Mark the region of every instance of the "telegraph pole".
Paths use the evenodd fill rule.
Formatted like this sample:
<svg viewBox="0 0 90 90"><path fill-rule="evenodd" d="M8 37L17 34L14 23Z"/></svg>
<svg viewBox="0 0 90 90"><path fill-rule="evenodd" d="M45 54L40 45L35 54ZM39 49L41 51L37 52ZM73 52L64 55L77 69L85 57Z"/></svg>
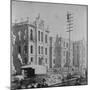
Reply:
<svg viewBox="0 0 90 90"><path fill-rule="evenodd" d="M68 71L69 73L70 61L71 61L70 58L70 53L71 41L71 33L73 30L73 25L72 20L73 22L72 18L73 19L71 12L67 12L67 29L69 30L65 31L69 33L69 41L68 54L68 61L66 61L68 67Z"/></svg>

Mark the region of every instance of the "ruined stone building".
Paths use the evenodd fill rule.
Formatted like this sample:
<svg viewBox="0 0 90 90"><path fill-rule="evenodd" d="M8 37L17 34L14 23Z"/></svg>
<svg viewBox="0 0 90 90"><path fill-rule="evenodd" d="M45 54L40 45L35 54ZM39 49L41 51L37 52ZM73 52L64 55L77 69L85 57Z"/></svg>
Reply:
<svg viewBox="0 0 90 90"><path fill-rule="evenodd" d="M12 27L11 33L12 39L11 44L12 42L12 61L14 62L12 62L15 67L16 70L19 75L21 72L20 67L23 65L28 63L28 24L22 22L20 23L15 23Z"/></svg>
<svg viewBox="0 0 90 90"><path fill-rule="evenodd" d="M55 64L55 43L56 37L54 37L50 36L49 41L50 45L49 43L49 61L50 63L49 64L50 68L54 68Z"/></svg>
<svg viewBox="0 0 90 90"><path fill-rule="evenodd" d="M16 23L15 22L12 26L11 34L12 32L11 36L12 40L11 39L12 51L11 49L12 55L12 59L13 65L14 65L17 72L19 75L21 72L21 66L24 65L31 64L38 65L42 65L48 68L47 69L49 68L49 31L47 27L45 27L44 22L40 17L41 16L39 16L34 19L36 20L31 23L30 24L29 20L24 21Z"/></svg>
<svg viewBox="0 0 90 90"><path fill-rule="evenodd" d="M87 54L87 50L86 46L87 48L86 43L84 40L80 40L78 41L74 41L73 46L73 66L80 71L83 72L84 69L87 69L87 57L86 59Z"/></svg>
<svg viewBox="0 0 90 90"><path fill-rule="evenodd" d="M67 69L68 71L68 67L70 67L70 71L72 71L72 69L76 71L84 72L82 71L85 69L87 69L87 57L86 59L87 55L87 49L86 42L83 40L74 41L70 41L70 45L69 42L69 40L67 39L63 39L65 38L59 37L57 34L56 39L54 51L55 57L55 66L53 67L62 68L60 69L65 69L66 70ZM70 50L69 49L69 44L70 46ZM69 57L69 52L70 52L70 56Z"/></svg>
<svg viewBox="0 0 90 90"><path fill-rule="evenodd" d="M73 44L74 43L70 42L70 58L69 55L69 40L67 39L61 38L63 37L58 37L58 36L57 34L55 45L55 51L54 49L55 53L55 67L59 67L62 68L70 66L72 66L73 58Z"/></svg>
<svg viewBox="0 0 90 90"><path fill-rule="evenodd" d="M36 55L37 60L36 58L37 61L37 64L47 66L45 67L49 68L49 32L48 27L45 27L44 20L41 19L40 16L36 18L36 29L37 27L36 31L36 35L37 39L36 44L36 49L37 49L36 53L37 57Z"/></svg>

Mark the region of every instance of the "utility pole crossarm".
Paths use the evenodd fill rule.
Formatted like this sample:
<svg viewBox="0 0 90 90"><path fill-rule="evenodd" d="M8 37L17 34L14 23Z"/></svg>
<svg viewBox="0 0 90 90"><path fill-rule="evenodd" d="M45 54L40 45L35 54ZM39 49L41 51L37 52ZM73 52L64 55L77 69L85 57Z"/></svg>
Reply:
<svg viewBox="0 0 90 90"><path fill-rule="evenodd" d="M69 30L65 32L70 32L74 30Z"/></svg>

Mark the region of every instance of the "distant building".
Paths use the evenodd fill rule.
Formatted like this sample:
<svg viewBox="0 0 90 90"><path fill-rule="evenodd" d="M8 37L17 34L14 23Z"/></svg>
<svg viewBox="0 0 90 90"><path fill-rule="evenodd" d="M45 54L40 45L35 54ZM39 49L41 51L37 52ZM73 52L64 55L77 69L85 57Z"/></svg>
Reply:
<svg viewBox="0 0 90 90"><path fill-rule="evenodd" d="M57 68L61 67L61 42L59 37L57 36L59 35L56 36L55 47L54 51L55 55L55 66L53 67Z"/></svg>
<svg viewBox="0 0 90 90"><path fill-rule="evenodd" d="M83 72L84 71L82 70L87 68L87 58L86 57L87 53L87 49L86 46L87 48L86 43L84 40L79 40L81 41L75 41L73 44L73 66L76 68L78 68L78 70Z"/></svg>
<svg viewBox="0 0 90 90"><path fill-rule="evenodd" d="M49 64L50 68L53 68L55 64L55 50L54 52L55 48L55 38L51 37L49 39L50 46L49 44Z"/></svg>
<svg viewBox="0 0 90 90"><path fill-rule="evenodd" d="M71 40L70 45L70 58L69 55L69 40L65 39L61 37L60 36L59 38L57 34L55 45L55 58L56 56L55 61L55 67L59 67L62 68L70 66L72 67L73 57L73 44Z"/></svg>
<svg viewBox="0 0 90 90"><path fill-rule="evenodd" d="M52 62L53 64L52 56L53 58L52 53L53 53L52 48L53 48L52 43L52 39L54 38L50 37L49 41L50 39L49 43L50 41L49 53L49 60L50 64L49 65L51 69L52 67Z"/></svg>
<svg viewBox="0 0 90 90"><path fill-rule="evenodd" d="M75 42L73 44L73 66L79 68L80 60L79 61L80 57L80 53L79 55L80 51L80 47L79 43Z"/></svg>

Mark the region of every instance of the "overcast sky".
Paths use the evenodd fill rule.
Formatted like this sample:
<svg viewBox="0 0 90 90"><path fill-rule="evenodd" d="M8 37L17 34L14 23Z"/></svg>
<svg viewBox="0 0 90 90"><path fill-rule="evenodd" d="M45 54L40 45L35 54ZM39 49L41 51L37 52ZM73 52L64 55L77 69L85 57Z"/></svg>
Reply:
<svg viewBox="0 0 90 90"><path fill-rule="evenodd" d="M73 31L71 33L71 39L73 40L77 40L86 39L87 35L87 6L72 5L60 4L43 3L24 2L18 2L14 1L12 4L12 22L15 22L15 20L20 21L22 17L24 21L28 16L30 20L33 21L38 15L40 12L40 17L44 20L47 25L49 25L50 32L50 36L51 34L54 38L56 35L57 34L58 34L63 37L66 38L68 38L69 35L68 34L66 31L67 31L67 19L66 14L67 16L67 11L70 11L72 13L73 21Z"/></svg>

